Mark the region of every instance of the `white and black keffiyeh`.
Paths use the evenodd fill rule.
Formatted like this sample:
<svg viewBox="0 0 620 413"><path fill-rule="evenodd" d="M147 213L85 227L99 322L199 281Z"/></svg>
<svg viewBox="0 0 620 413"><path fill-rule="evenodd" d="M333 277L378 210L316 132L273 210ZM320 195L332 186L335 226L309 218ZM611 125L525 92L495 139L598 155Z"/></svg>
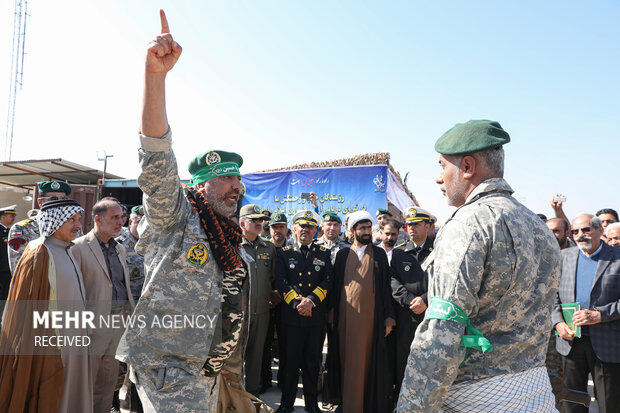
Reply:
<svg viewBox="0 0 620 413"><path fill-rule="evenodd" d="M79 212L83 212L84 208L76 201L72 200L56 200L54 201L46 202L42 207L38 218L41 237L48 238L53 234L68 220L74 215Z"/></svg>

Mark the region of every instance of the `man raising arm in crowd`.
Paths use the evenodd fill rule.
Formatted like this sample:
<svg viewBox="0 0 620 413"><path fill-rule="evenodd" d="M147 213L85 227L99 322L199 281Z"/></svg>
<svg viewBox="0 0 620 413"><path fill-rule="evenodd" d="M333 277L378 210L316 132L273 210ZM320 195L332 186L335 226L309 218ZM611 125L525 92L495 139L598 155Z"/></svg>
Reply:
<svg viewBox="0 0 620 413"><path fill-rule="evenodd" d="M145 83L139 154L141 170L138 183L143 192L144 216L139 225L139 240L136 251L144 256L146 272L143 291L134 313L135 318L144 318L147 322L127 328L117 352L117 358L131 365L131 379L137 386L145 411L156 412L216 412L220 373L225 362L230 358L238 343L242 325L241 290L247 275L240 254L241 230L228 217L236 211L241 189L239 168L243 161L237 153L212 150L199 155L190 162L189 171L192 176L193 187L181 186L175 157L171 147L171 136L165 108L165 78L180 56L182 48L172 37L165 14L161 11L161 35L148 45L145 67ZM180 315L191 318L209 317L194 325L183 328L166 328L152 323L159 317Z"/></svg>

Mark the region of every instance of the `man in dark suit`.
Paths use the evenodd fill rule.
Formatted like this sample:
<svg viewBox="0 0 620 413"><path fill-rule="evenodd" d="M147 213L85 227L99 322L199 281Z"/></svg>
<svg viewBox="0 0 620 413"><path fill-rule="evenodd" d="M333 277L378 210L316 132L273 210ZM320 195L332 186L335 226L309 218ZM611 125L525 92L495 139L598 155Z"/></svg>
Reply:
<svg viewBox="0 0 620 413"><path fill-rule="evenodd" d="M332 285L332 268L330 251L324 247L312 244L313 238L322 219L315 212L307 210L298 212L291 219L299 239L290 246L286 246L279 251L276 266L276 288L283 296L284 302L281 306L281 329L286 346L285 353L284 381L282 387L281 403L276 413L292 412L297 390L299 368L303 370L303 387L306 412L319 413L317 387L327 310L326 296Z"/></svg>
<svg viewBox="0 0 620 413"><path fill-rule="evenodd" d="M620 381L620 250L609 246L600 240L603 230L601 220L589 214L581 214L572 221L572 232L578 246L562 250L562 276L555 307L552 316L553 323L559 336L556 342L556 348L563 357L564 371L564 382L569 389L587 391L588 374L592 373L599 412L603 413L620 411L620 393L617 388ZM562 315L561 304L578 302L582 309L574 313L573 320L576 326L581 326L581 337L574 337L574 332L570 330ZM587 408L580 405L569 405L565 402L563 412L587 412Z"/></svg>

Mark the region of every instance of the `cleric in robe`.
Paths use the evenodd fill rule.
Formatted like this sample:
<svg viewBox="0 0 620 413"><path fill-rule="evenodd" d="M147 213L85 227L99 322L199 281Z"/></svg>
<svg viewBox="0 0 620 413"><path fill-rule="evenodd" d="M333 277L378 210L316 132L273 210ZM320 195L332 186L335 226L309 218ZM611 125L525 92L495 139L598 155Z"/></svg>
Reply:
<svg viewBox="0 0 620 413"><path fill-rule="evenodd" d="M33 329L33 311L83 311L85 307L85 292L81 271L70 250L73 241L81 228L80 219L84 211L78 202L71 200L55 200L43 204L39 218L41 237L29 242L14 271L4 315L0 340L0 412L37 412L88 413L93 411L92 385L88 351L88 347L84 347L82 338L87 337L87 330L81 326L73 326L69 328L53 329L42 326ZM59 348L52 345L38 346L37 342L67 342L66 338L71 338L72 345Z"/></svg>

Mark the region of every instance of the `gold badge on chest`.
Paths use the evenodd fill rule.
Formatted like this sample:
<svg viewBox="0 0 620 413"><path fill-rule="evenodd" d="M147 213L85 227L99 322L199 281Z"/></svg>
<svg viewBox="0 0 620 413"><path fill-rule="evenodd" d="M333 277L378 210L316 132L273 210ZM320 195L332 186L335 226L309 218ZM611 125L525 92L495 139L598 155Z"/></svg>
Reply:
<svg viewBox="0 0 620 413"><path fill-rule="evenodd" d="M207 261L208 257L208 251L206 246L202 243L198 243L191 246L187 253L186 257L189 263L194 266L198 267L203 265Z"/></svg>

